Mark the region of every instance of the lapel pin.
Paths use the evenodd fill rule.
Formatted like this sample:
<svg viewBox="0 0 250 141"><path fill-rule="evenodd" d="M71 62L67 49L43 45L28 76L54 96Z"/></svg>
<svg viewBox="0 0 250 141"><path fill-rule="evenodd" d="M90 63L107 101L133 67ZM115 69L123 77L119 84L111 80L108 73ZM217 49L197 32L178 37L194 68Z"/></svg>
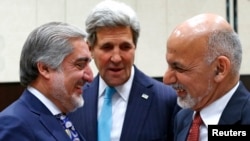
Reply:
<svg viewBox="0 0 250 141"><path fill-rule="evenodd" d="M141 97L145 99L148 99L149 96L146 94L142 94L142 96Z"/></svg>

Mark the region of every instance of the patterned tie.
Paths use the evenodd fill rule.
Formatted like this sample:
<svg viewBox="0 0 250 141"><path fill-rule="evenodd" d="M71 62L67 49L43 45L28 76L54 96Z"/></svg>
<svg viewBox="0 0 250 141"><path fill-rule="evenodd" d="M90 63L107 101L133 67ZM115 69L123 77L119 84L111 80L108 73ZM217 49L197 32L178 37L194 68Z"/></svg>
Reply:
<svg viewBox="0 0 250 141"><path fill-rule="evenodd" d="M192 125L189 131L189 133L187 141L199 141L199 133L200 129L199 128L203 121L202 120L200 116L200 113L198 112L196 112L194 119L192 123Z"/></svg>
<svg viewBox="0 0 250 141"><path fill-rule="evenodd" d="M65 131L72 141L80 141L80 139L77 132L74 127L72 123L66 115L62 114L58 114L57 116L56 114L56 118L60 120L60 122L64 128L65 130Z"/></svg>
<svg viewBox="0 0 250 141"><path fill-rule="evenodd" d="M110 135L112 124L112 97L115 92L115 88L111 87L107 87L105 91L104 98L104 100L102 108L98 122L98 141L110 141Z"/></svg>

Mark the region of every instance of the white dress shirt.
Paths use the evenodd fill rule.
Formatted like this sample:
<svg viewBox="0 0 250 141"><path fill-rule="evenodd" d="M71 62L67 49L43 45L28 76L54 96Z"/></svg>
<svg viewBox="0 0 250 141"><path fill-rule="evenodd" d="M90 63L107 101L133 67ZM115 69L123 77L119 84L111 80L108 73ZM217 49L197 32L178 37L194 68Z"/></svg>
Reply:
<svg viewBox="0 0 250 141"><path fill-rule="evenodd" d="M200 128L200 141L208 141L208 125L217 125L221 116L222 113L230 99L238 87L239 85L239 81L232 89L223 96L215 101L211 104L201 110L200 113L201 117L203 121L203 123ZM194 113L195 115L195 112Z"/></svg>
<svg viewBox="0 0 250 141"><path fill-rule="evenodd" d="M130 95L130 91L131 89L134 76L134 68L133 66L131 71L131 75L127 82L120 86L115 87L116 91L112 98L112 120L111 137L111 141L119 141L120 139L122 129L125 115L126 110L129 96ZM98 117L99 117L102 107L104 99L104 91L107 86L107 85L101 77L99 79L99 87L98 96L99 94L98 101Z"/></svg>
<svg viewBox="0 0 250 141"><path fill-rule="evenodd" d="M52 102L40 92L36 89L34 87L28 86L27 89L29 91L43 103L49 110L53 115L57 115L58 114L62 112L56 107L56 105Z"/></svg>

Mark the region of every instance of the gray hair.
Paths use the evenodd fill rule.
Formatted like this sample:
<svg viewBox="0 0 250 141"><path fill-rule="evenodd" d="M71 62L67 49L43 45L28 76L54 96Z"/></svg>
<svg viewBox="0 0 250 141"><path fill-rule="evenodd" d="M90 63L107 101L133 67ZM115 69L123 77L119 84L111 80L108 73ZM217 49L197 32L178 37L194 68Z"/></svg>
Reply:
<svg viewBox="0 0 250 141"><path fill-rule="evenodd" d="M86 31L88 32L88 40L89 44L91 47L95 45L97 39L96 38L96 34L97 28L102 27L111 27L124 26L128 26L131 28L133 36L133 41L136 46L138 40L140 29L140 25L138 20L136 14L132 8L120 2L110 0L106 0L100 3L95 7L87 18L85 23L86 27Z"/></svg>
<svg viewBox="0 0 250 141"><path fill-rule="evenodd" d="M210 63L217 57L222 55L228 57L232 64L232 72L234 75L238 75L239 73L240 68L242 59L242 48L240 40L238 34L234 32L230 31L214 31L209 35L208 44L208 54L207 59L208 63Z"/></svg>
<svg viewBox="0 0 250 141"><path fill-rule="evenodd" d="M77 38L85 40L87 34L82 30L74 26L70 25L66 23L58 22L51 22L40 26L32 31L29 35L23 46L20 59L20 81L22 85L26 86L36 79L39 73L37 67L37 62L42 62L49 67L56 70L59 70L62 63L65 57L71 53L73 49L71 42L71 40Z"/></svg>

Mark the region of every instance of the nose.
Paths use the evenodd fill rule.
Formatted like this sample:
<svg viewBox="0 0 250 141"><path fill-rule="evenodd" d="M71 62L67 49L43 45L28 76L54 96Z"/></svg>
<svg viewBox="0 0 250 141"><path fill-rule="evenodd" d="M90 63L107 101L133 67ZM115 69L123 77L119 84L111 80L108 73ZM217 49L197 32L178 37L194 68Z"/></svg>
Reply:
<svg viewBox="0 0 250 141"><path fill-rule="evenodd" d="M117 63L121 61L122 59L122 57L121 57L119 48L114 48L113 52L110 59L111 59L112 62Z"/></svg>
<svg viewBox="0 0 250 141"><path fill-rule="evenodd" d="M163 77L163 83L169 85L176 83L176 76L175 71L174 71L169 68L168 68Z"/></svg>
<svg viewBox="0 0 250 141"><path fill-rule="evenodd" d="M83 72L83 79L88 82L92 82L93 80L93 72L90 66L90 64L88 64L85 68Z"/></svg>

